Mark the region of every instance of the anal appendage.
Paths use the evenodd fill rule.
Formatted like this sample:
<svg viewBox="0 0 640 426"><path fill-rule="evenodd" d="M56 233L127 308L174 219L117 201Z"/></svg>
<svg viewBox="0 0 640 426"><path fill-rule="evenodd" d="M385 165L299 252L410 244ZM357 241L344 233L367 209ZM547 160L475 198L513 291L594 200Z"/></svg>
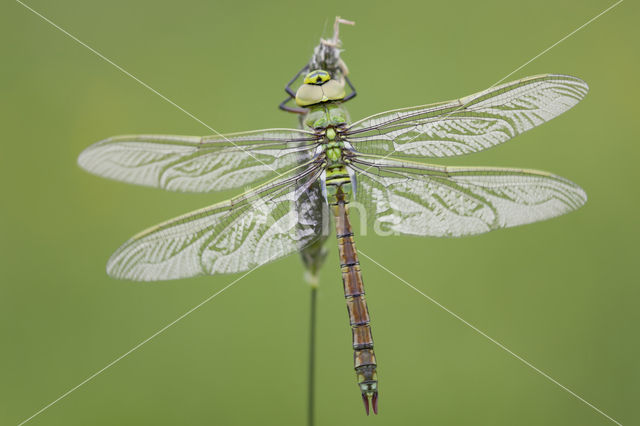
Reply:
<svg viewBox="0 0 640 426"><path fill-rule="evenodd" d="M362 397L365 408L366 414L369 415L370 411L370 404L374 414L378 414L378 394L377 390L372 392L363 392Z"/></svg>
<svg viewBox="0 0 640 426"><path fill-rule="evenodd" d="M364 365L356 368L356 372L363 401L367 415L370 413L370 407L373 411L375 415L378 413L378 383L377 379L376 364L371 365Z"/></svg>

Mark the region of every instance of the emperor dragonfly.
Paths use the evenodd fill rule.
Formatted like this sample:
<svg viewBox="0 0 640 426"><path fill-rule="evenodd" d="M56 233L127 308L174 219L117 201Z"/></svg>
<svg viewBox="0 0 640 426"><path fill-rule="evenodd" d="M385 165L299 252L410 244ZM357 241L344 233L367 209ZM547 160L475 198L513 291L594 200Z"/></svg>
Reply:
<svg viewBox="0 0 640 426"><path fill-rule="evenodd" d="M295 252L302 252L308 270L314 272L324 258L320 253L326 237L322 231L322 212L328 207L335 221L343 283L352 332L355 366L359 386L368 415L370 403L377 414L378 384L372 336L361 271L350 222L349 205L356 200L367 208L368 215L394 233L455 238L548 219L578 208L586 202L586 194L579 186L561 177L542 171L508 168L452 167L399 160L403 157L438 158L473 153L498 145L570 109L585 96L589 88L581 79L563 75L539 75L508 83L453 101L388 111L351 123L344 107L346 72L337 68L309 70L294 97L302 116L303 129L279 128L212 136L136 135L116 136L91 145L77 159L81 167L103 177L175 191L209 192L246 186L278 176L227 201L186 214L140 232L119 248L108 261L107 272L112 277L143 281L163 280L245 271Z"/></svg>

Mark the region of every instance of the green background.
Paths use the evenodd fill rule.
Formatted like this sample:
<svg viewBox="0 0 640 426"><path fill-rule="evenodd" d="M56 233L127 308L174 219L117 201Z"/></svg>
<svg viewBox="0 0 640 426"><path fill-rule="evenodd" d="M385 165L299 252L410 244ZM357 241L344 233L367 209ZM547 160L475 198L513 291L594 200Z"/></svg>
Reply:
<svg viewBox="0 0 640 426"><path fill-rule="evenodd" d="M220 276L147 284L113 280L105 276L105 260L127 237L157 222L229 197L233 194L180 194L112 182L78 169L75 158L87 145L112 135L130 133L207 134L211 132L14 1L8 1L0 13L2 56L0 73L2 127L0 237L0 424L18 424L238 277ZM639 423L640 370L638 260L639 212L638 126L639 6L628 0L507 79L547 72L565 73L583 78L592 88L584 101L565 115L498 148L449 162L455 164L529 167L552 171L580 184L590 197L580 211L545 222L460 240L365 236L357 239L358 248L626 426ZM219 131L229 132L271 127L295 127L296 119L277 110L285 82L307 61L325 26L327 36L335 14L358 21L356 26L343 28L344 54L360 96L348 104L353 119L390 109L456 98L486 88L612 4L607 1L475 1L259 2L57 1L31 0L28 4ZM299 425L305 422L308 297L297 255L262 267L32 420L32 425ZM365 418L356 383L336 251L332 237L319 295L317 421L319 425L602 425L614 424L362 256L380 375L380 416Z"/></svg>

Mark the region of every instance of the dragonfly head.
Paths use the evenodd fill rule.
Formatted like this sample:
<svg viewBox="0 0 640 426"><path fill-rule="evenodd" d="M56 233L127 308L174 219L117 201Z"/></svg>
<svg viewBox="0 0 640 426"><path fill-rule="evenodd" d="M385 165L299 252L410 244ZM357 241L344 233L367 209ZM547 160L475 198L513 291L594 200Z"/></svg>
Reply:
<svg viewBox="0 0 640 426"><path fill-rule="evenodd" d="M303 84L297 91L295 100L297 105L304 107L324 102L340 100L345 97L345 82L342 76L338 79L332 78L330 74L324 70L314 70L306 74Z"/></svg>

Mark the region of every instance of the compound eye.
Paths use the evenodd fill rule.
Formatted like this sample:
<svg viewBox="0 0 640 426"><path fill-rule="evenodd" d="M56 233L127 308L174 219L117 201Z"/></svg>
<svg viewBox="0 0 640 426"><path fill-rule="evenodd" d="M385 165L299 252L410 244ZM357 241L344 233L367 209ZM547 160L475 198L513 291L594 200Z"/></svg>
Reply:
<svg viewBox="0 0 640 426"><path fill-rule="evenodd" d="M328 72L321 70L315 70L310 72L305 76L304 83L305 84L321 85L330 80L331 78Z"/></svg>

